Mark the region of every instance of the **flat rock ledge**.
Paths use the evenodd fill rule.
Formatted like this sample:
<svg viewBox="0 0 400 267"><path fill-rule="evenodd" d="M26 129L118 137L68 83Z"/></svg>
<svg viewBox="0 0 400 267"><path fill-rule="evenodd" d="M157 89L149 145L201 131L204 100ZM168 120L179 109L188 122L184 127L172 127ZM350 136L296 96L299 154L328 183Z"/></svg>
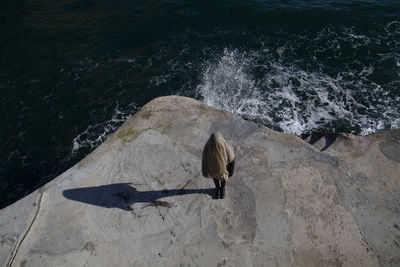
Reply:
<svg viewBox="0 0 400 267"><path fill-rule="evenodd" d="M294 135L280 133L248 121L230 113L212 108L190 98L169 96L155 99L146 105L100 146L80 162L40 189L10 206L0 210L0 262L2 266L253 266L400 266L400 130L389 131L361 137L346 134L313 136L303 139ZM203 178L201 174L201 161L202 149L210 134L216 131L220 131L236 153L236 168L234 176L227 182L227 197L221 201L211 198L214 192L212 180Z"/></svg>

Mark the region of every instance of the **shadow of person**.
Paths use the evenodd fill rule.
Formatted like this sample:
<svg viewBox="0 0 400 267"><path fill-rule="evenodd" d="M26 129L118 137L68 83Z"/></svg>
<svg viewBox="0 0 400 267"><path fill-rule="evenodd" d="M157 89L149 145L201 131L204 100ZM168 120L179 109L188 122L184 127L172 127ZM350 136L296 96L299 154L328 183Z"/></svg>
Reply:
<svg viewBox="0 0 400 267"><path fill-rule="evenodd" d="M169 207L172 204L164 201L159 201L159 199L178 195L193 194L207 194L211 196L215 189L214 188L206 189L179 189L165 190L143 191L138 191L128 183L114 183L116 184L111 184L92 187L78 188L64 190L62 194L65 198L97 206L108 208L117 208L128 211L133 209L129 206L135 203L149 203L149 205L156 206L160 205Z"/></svg>

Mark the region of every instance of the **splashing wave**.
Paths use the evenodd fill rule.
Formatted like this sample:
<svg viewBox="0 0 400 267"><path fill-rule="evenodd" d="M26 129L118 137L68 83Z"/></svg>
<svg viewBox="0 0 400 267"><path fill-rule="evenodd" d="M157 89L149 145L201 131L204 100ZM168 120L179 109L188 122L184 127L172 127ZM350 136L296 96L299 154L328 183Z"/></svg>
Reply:
<svg viewBox="0 0 400 267"><path fill-rule="evenodd" d="M300 134L321 129L325 131L342 131L342 129L351 129L352 133L364 135L372 133L378 130L400 128L400 116L398 108L398 97L390 96L381 85L374 82L369 78L375 71L374 66L365 66L361 71L349 70L339 72L333 77L321 71L306 71L294 63L286 64L280 59L283 53L291 48L281 47L274 51L267 49L260 51L242 52L238 50L225 49L218 60L206 62L199 85L197 87L197 93L204 103L222 109L259 121L268 126L287 133Z"/></svg>

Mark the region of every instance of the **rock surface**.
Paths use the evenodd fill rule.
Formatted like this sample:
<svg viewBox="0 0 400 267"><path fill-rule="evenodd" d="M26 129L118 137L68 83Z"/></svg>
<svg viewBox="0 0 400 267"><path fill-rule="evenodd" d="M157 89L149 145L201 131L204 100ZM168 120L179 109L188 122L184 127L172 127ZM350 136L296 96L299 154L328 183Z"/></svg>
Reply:
<svg viewBox="0 0 400 267"><path fill-rule="evenodd" d="M279 133L226 112L209 107L189 98L170 96L155 99L142 108L105 142L79 163L31 195L0 211L0 264L4 266L141 266L400 266L400 131L390 131L362 137L343 134L335 135L313 135L303 140L297 136ZM219 131L236 152L236 167L234 176L226 183L227 198L222 200L213 199L213 181L201 177L201 162L202 148L213 131Z"/></svg>

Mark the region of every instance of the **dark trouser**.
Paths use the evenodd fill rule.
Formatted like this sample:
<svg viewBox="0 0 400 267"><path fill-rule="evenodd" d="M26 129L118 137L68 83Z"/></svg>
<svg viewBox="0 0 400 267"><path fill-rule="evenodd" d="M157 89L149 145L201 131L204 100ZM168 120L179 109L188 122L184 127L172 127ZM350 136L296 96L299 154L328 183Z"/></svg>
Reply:
<svg viewBox="0 0 400 267"><path fill-rule="evenodd" d="M215 185L217 189L222 189L223 191L226 183L226 182L227 181L223 180L213 179Z"/></svg>
<svg viewBox="0 0 400 267"><path fill-rule="evenodd" d="M214 183L216 187L216 191L215 198L217 199L221 199L225 198L225 187L226 181L224 180L213 179Z"/></svg>
<svg viewBox="0 0 400 267"><path fill-rule="evenodd" d="M213 179L214 183L216 187L216 193L215 198L225 198L225 186L226 182L224 179L220 180L216 179ZM230 177L233 175L235 162L233 161L229 163L226 167Z"/></svg>

